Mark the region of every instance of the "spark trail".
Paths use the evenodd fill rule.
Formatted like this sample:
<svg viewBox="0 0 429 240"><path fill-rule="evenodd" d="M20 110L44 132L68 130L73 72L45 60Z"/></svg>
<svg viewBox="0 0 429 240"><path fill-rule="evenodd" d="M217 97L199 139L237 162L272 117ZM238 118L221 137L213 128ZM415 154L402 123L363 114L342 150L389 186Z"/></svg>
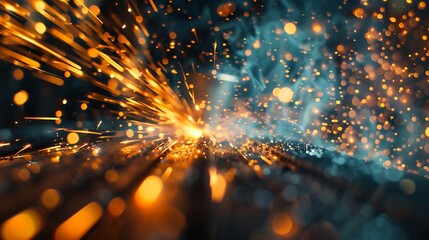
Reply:
<svg viewBox="0 0 429 240"><path fill-rule="evenodd" d="M134 22L122 23L114 12L105 17L100 13L100 9L96 5L86 6L82 1L26 1L21 4L11 1L0 1L2 15L0 19L1 29L1 43L0 52L6 61L31 70L35 77L59 86L68 81L88 81L101 91L88 93L87 97L92 101L98 101L124 110L118 111L118 115L140 130L136 132L127 132L128 137L150 132L158 134L162 137L177 137L184 136L197 138L203 134L195 118L193 103L189 101L189 96L183 96L169 86L168 81L163 73L163 66L159 63L153 63L147 49L146 39L148 34L143 22L143 17L133 2L126 2L129 6L128 12L132 15ZM47 118L25 117L34 120L57 120L57 118ZM130 28L131 34L123 34L125 28Z"/></svg>

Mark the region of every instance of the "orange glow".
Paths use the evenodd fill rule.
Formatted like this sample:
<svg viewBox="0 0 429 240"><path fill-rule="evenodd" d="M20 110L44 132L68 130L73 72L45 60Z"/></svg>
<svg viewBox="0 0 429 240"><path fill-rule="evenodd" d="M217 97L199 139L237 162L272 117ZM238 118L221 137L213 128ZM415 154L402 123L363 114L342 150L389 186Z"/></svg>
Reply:
<svg viewBox="0 0 429 240"><path fill-rule="evenodd" d="M168 167L162 175L161 177L164 182L168 180L173 170L173 169L172 167Z"/></svg>
<svg viewBox="0 0 429 240"><path fill-rule="evenodd" d="M272 223L273 231L277 234L281 236L285 236L289 235L292 231L293 229L293 225L292 218L286 213L278 213L278 214L274 216L271 223Z"/></svg>
<svg viewBox="0 0 429 240"><path fill-rule="evenodd" d="M109 212L112 216L117 217L121 215L125 210L126 206L126 203L119 197L115 197L117 198L112 199L109 203L107 208Z"/></svg>
<svg viewBox="0 0 429 240"><path fill-rule="evenodd" d="M222 4L217 7L217 12L220 17L227 17L235 11L236 7L234 3L232 2L229 2Z"/></svg>
<svg viewBox="0 0 429 240"><path fill-rule="evenodd" d="M100 14L100 8L96 5L91 5L89 8L89 10L92 14L96 16Z"/></svg>
<svg viewBox="0 0 429 240"><path fill-rule="evenodd" d="M82 103L80 107L81 107L82 110L87 110L88 106L86 103Z"/></svg>
<svg viewBox="0 0 429 240"><path fill-rule="evenodd" d="M183 127L184 129L184 133L186 137L190 137L191 138L196 139L200 138L203 134L203 131L200 129L195 127L191 127L185 126Z"/></svg>
<svg viewBox="0 0 429 240"><path fill-rule="evenodd" d="M59 110L58 109L55 113L55 115L58 119L59 118L62 116L62 112Z"/></svg>
<svg viewBox="0 0 429 240"><path fill-rule="evenodd" d="M1 227L1 237L6 240L9 239L13 240L18 239L30 239L34 237L40 230L42 226L42 217L39 212L34 209L27 209L23 211L10 218L3 223Z"/></svg>
<svg viewBox="0 0 429 240"><path fill-rule="evenodd" d="M119 175L117 171L113 169L108 170L105 174L105 178L107 182L112 183L117 181L119 177Z"/></svg>
<svg viewBox="0 0 429 240"><path fill-rule="evenodd" d="M292 35L296 33L297 29L296 25L294 23L288 22L290 23L286 23L284 27L285 32L290 35Z"/></svg>
<svg viewBox="0 0 429 240"><path fill-rule="evenodd" d="M29 97L27 92L23 90L22 90L18 92L14 95L14 96L13 100L15 104L19 106L25 104Z"/></svg>
<svg viewBox="0 0 429 240"><path fill-rule="evenodd" d="M291 217L286 213L279 213L275 215L272 220L272 225L273 231L277 234L281 236L286 236L290 234L292 232L293 228L293 223Z"/></svg>
<svg viewBox="0 0 429 240"><path fill-rule="evenodd" d="M281 102L286 103L291 102L293 97L294 92L289 88L288 87L284 87L282 88L281 88L278 94L278 97Z"/></svg>
<svg viewBox="0 0 429 240"><path fill-rule="evenodd" d="M39 11L43 11L44 10L46 6L44 2L42 1L35 1L35 6L34 4L35 10Z"/></svg>
<svg viewBox="0 0 429 240"><path fill-rule="evenodd" d="M129 138L132 138L134 135L134 131L132 129L128 129L126 132L126 136Z"/></svg>
<svg viewBox="0 0 429 240"><path fill-rule="evenodd" d="M70 144L76 144L79 140L79 135L77 133L73 132L72 132L68 134L67 137L67 142Z"/></svg>
<svg viewBox="0 0 429 240"><path fill-rule="evenodd" d="M55 239L79 239L99 220L103 213L103 209L99 204L95 202L91 202L76 213L60 225L57 229L55 233Z"/></svg>
<svg viewBox="0 0 429 240"><path fill-rule="evenodd" d="M278 97L280 90L281 89L277 87L275 88L274 88L272 93L273 93L274 96Z"/></svg>
<svg viewBox="0 0 429 240"><path fill-rule="evenodd" d="M90 58L94 58L98 57L98 50L94 48L89 48L87 51L87 53Z"/></svg>
<svg viewBox="0 0 429 240"><path fill-rule="evenodd" d="M155 216L153 220L155 229L163 235L169 239L177 239L182 231L186 223L186 218L181 210L173 207L166 207L157 209Z"/></svg>
<svg viewBox="0 0 429 240"><path fill-rule="evenodd" d="M140 207L144 207L152 204L156 201L160 194L163 188L163 184L160 178L156 176L152 175L151 175L144 180L138 188L136 192L135 191L134 199L135 203Z"/></svg>
<svg viewBox="0 0 429 240"><path fill-rule="evenodd" d="M49 209L53 209L57 207L59 204L61 200L61 196L59 192L57 190L53 189L46 189L42 194L40 198L40 200L43 206Z"/></svg>
<svg viewBox="0 0 429 240"><path fill-rule="evenodd" d="M16 80L22 80L24 77L24 73L21 69L17 69L15 70L14 70L13 74L13 78Z"/></svg>
<svg viewBox="0 0 429 240"><path fill-rule="evenodd" d="M210 178L210 185L212 193L212 201L217 202L221 202L223 199L226 191L227 185L225 178L220 174L218 174L215 168L210 168L209 172Z"/></svg>
<svg viewBox="0 0 429 240"><path fill-rule="evenodd" d="M36 32L40 33L38 34L43 34L45 33L47 29L45 25L42 22L38 22L35 24L35 28Z"/></svg>
<svg viewBox="0 0 429 240"><path fill-rule="evenodd" d="M322 26L318 23L314 23L312 27L313 27L313 31L317 34L321 33L323 29L322 30Z"/></svg>
<svg viewBox="0 0 429 240"><path fill-rule="evenodd" d="M363 18L365 13L364 11L365 10L361 8L357 8L353 10L353 14L358 18Z"/></svg>

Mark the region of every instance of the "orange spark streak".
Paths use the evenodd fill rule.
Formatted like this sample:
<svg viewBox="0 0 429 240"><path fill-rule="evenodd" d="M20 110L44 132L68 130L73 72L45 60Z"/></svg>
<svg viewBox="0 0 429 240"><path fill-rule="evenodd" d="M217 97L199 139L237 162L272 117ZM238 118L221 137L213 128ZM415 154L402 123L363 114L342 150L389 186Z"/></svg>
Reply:
<svg viewBox="0 0 429 240"><path fill-rule="evenodd" d="M55 146L54 146L38 150L39 152L50 151L55 149L59 149L62 147L59 145Z"/></svg>
<svg viewBox="0 0 429 240"><path fill-rule="evenodd" d="M114 14L107 17L91 11L82 0L75 1L73 5L67 1L57 1L46 3L42 1L23 0L29 4L13 5L4 0L0 0L0 24L4 26L0 34L0 43L8 47L0 47L0 53L4 55L4 59L18 66L29 69L35 77L59 86L67 84L64 77L71 81L75 79L81 79L107 92L103 94L92 92L87 94L88 99L119 107L118 112L111 112L126 120L129 126L141 128L156 127L154 132L147 134L143 131L133 131L140 137L164 139L174 137L186 137L194 140L200 137L203 133L194 115L195 98L182 67L182 71L187 95L177 94L175 89L168 85L169 81L164 73L165 67L157 65L146 50L149 46L145 39L150 35L143 23L143 17L135 3L131 1L128 10L134 17L135 23L125 22ZM119 137L123 135L103 136L103 132L98 132L101 122L97 126L95 131L60 128L56 130L74 133L100 135L98 139ZM27 116L25 120L60 120L60 118ZM40 22L49 27L44 31L38 31L34 26ZM126 26L133 31L129 34L120 32ZM159 11L154 1L150 0L151 5L155 12ZM101 81L105 77L114 80L114 84ZM131 45L136 39L141 45ZM198 40L196 29L192 30ZM72 24L71 19L80 19Z"/></svg>
<svg viewBox="0 0 429 240"><path fill-rule="evenodd" d="M31 147L31 144L26 144L24 147L14 154L14 156L20 155L18 154L20 153L27 149Z"/></svg>
<svg viewBox="0 0 429 240"><path fill-rule="evenodd" d="M10 143L0 143L0 147L10 146Z"/></svg>
<svg viewBox="0 0 429 240"><path fill-rule="evenodd" d="M55 117L24 117L25 120L39 120L54 121L58 120L61 118Z"/></svg>
<svg viewBox="0 0 429 240"><path fill-rule="evenodd" d="M55 130L69 132L79 133L86 134L100 135L103 133L98 132L83 130L76 130L64 128L59 128Z"/></svg>
<svg viewBox="0 0 429 240"><path fill-rule="evenodd" d="M263 156L260 156L262 160L266 162L268 165L272 165L272 161L267 158Z"/></svg>
<svg viewBox="0 0 429 240"><path fill-rule="evenodd" d="M103 213L103 209L99 204L95 202L91 202L76 213L60 225L57 229L55 233L55 239L79 239L99 220Z"/></svg>
<svg viewBox="0 0 429 240"><path fill-rule="evenodd" d="M157 6L155 4L153 0L149 0L150 3L155 12L158 12Z"/></svg>

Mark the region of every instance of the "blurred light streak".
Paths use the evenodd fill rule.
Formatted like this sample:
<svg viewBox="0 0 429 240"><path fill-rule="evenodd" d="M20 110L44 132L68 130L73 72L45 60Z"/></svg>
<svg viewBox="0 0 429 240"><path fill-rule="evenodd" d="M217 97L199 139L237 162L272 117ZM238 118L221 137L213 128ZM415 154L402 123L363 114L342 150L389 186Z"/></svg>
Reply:
<svg viewBox="0 0 429 240"><path fill-rule="evenodd" d="M209 168L210 184L212 200L212 201L216 202L220 202L223 200L227 187L227 183L223 175L218 173L217 172L216 168Z"/></svg>
<svg viewBox="0 0 429 240"><path fill-rule="evenodd" d="M64 222L56 229L54 238L57 240L66 239L78 239L82 238L95 223L99 220L103 213L103 209L99 203L92 202L87 205L81 209L68 219Z"/></svg>
<svg viewBox="0 0 429 240"><path fill-rule="evenodd" d="M2 239L9 240L31 239L41 230L43 223L42 215L36 210L32 208L29 208L15 215L4 222L1 226L1 235Z"/></svg>
<svg viewBox="0 0 429 240"><path fill-rule="evenodd" d="M10 143L0 143L0 147L3 147L10 146Z"/></svg>
<svg viewBox="0 0 429 240"><path fill-rule="evenodd" d="M155 175L151 175L146 178L140 185L136 191L134 195L134 200L136 204L140 207L146 207L151 205L156 201L160 194L163 188L163 184L161 179Z"/></svg>
<svg viewBox="0 0 429 240"><path fill-rule="evenodd" d="M230 74L221 73L217 73L217 79L221 81L225 81L230 82L238 83L239 81L238 77Z"/></svg>
<svg viewBox="0 0 429 240"><path fill-rule="evenodd" d="M25 120L40 120L51 121L55 121L61 119L57 117L24 117Z"/></svg>
<svg viewBox="0 0 429 240"><path fill-rule="evenodd" d="M169 178L173 170L173 168L172 167L168 167L164 172L161 177L161 179L164 181L162 182L166 182Z"/></svg>
<svg viewBox="0 0 429 240"><path fill-rule="evenodd" d="M24 147L19 150L19 151L14 154L14 156L20 155L18 154L20 153L31 147L31 144L25 144L27 145L23 146Z"/></svg>

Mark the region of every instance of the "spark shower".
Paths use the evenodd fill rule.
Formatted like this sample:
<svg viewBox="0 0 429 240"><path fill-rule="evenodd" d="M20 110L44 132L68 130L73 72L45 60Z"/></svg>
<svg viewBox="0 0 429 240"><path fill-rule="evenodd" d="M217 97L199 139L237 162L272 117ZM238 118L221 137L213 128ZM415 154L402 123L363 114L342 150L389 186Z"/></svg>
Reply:
<svg viewBox="0 0 429 240"><path fill-rule="evenodd" d="M423 239L427 237L428 207L423 204L429 197L427 190L429 142L428 88L429 26L426 1L404 0L388 0L300 1L296 0L238 1L177 1L25 0L0 0L0 51L2 72L0 134L0 205L1 237L5 239L63 238L232 239Z"/></svg>

